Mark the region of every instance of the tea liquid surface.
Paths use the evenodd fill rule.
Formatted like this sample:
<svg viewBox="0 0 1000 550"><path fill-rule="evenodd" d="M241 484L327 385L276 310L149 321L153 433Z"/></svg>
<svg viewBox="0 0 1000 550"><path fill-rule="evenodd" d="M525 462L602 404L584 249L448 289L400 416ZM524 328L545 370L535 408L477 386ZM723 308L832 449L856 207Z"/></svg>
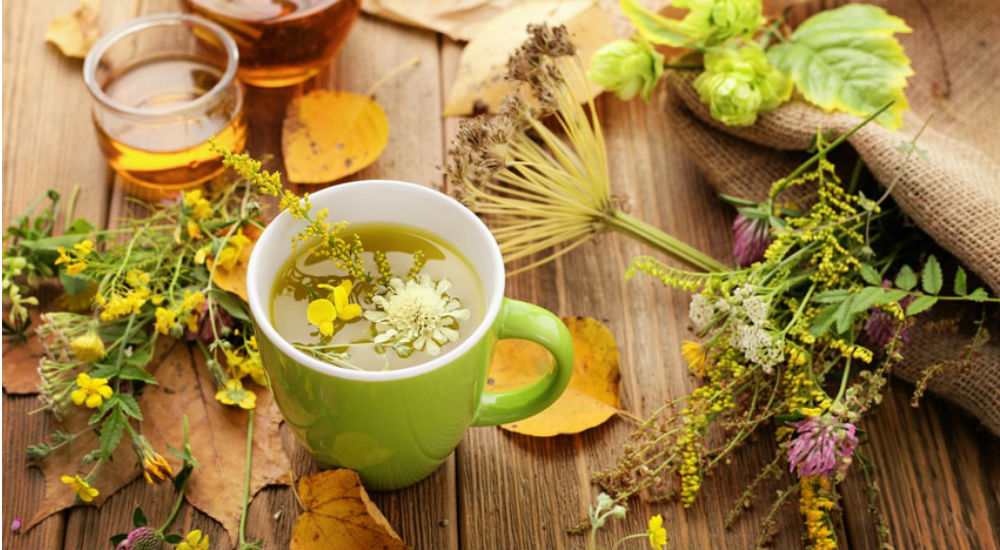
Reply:
<svg viewBox="0 0 1000 550"><path fill-rule="evenodd" d="M246 140L246 123L242 114L232 117L238 105L221 104L190 114L159 117L155 122L144 121L129 125L118 125L112 134L96 123L99 142L113 168L127 178L146 184L189 185L207 180L222 170L220 157L209 149L207 140L214 136L219 145L231 151L241 151ZM116 102L126 106L144 109L170 108L191 102L211 90L222 76L220 70L212 65L189 58L167 57L132 66L122 73L111 77L103 86L103 91Z"/></svg>
<svg viewBox="0 0 1000 550"><path fill-rule="evenodd" d="M484 296L478 276L466 259L449 245L426 233L404 226L384 224L352 224L342 233L347 238L356 233L361 239L366 251L363 256L366 265L373 275L376 270L372 252L379 250L385 253L395 275L404 281L412 263L412 254L421 249L426 256L426 263L420 273L428 275L435 282L446 278L453 284L446 294L460 300L463 308L470 310L470 317L458 323L459 339L442 346L441 354L447 353L467 338L480 323L485 312ZM272 324L284 339L292 343L316 344L320 341L319 330L308 322L306 311L311 300L327 297L328 291L317 286L323 284L338 286L346 274L331 261L314 253L315 244L301 248L280 270L271 292L270 314ZM417 349L407 358L399 357L393 349L379 355L370 344L351 347L351 365L367 370L397 369L412 366L431 360L435 357ZM371 342L375 334L371 322L362 317L346 323L333 335L332 343ZM350 301L361 304L366 312L375 307L365 298L362 286L355 283Z"/></svg>

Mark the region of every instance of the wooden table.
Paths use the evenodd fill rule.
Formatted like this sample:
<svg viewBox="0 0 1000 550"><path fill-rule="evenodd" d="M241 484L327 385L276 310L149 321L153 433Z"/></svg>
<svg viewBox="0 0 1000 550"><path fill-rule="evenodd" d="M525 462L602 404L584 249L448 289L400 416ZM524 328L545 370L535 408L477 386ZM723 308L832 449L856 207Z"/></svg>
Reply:
<svg viewBox="0 0 1000 550"><path fill-rule="evenodd" d="M591 472L611 465L632 426L627 420L617 419L580 435L535 439L490 428L471 429L453 456L432 477L409 489L374 495L374 500L405 540L415 548L584 548L586 539L566 534L566 528L581 519L597 491L588 481ZM89 117L90 100L81 77L81 61L64 58L42 39L49 17L75 9L77 0L41 2L4 1L3 221L5 225L46 187L68 192L76 183L83 187L76 212L104 225L122 213L125 195L99 152ZM951 407L926 397L918 409L908 406L910 387L894 382L882 407L863 426L872 436L869 452L879 466L893 544L897 547L997 548L1000 544L1000 465L998 440ZM619 342L622 361L622 402L625 409L641 416L693 386L680 357L678 343L686 334L687 296L642 278L627 283L621 274L630 257L649 250L618 236L604 236L547 266L509 280L508 296L535 302L562 315L590 315L605 322ZM376 93L391 122L390 144L376 163L353 177L403 179L448 191L439 169L458 121L439 117L443 99L456 72L461 45L435 34L362 16L331 70L302 88L321 86L362 93L380 74L418 54L420 67L387 83ZM712 196L656 106L601 97L599 106L605 124L615 194L628 198L631 213L723 259L729 256L731 210ZM38 404L33 397L3 395L3 548L107 548L109 535L126 530L134 506L142 505L150 517L164 517L170 505L169 489L136 480L99 508L78 507L50 517L31 531L9 534L11 520L31 518L43 493L42 477L26 465L23 448L49 433L53 420L45 415L26 416ZM771 456L770 444L764 439L752 443L705 483L699 503L688 511L674 504L632 503L627 520L609 524L601 538L608 544L626 533L643 532L649 514L663 513L672 548L751 547L757 536L757 522L746 518L727 531L721 521L732 499ZM248 530L251 540L262 537L267 548L286 547L298 509L289 488L265 488L252 503ZM278 153L284 103L300 89L250 93L252 153ZM842 547L869 548L877 545L860 481L853 476L843 485ZM175 10L173 0L117 0L104 3L101 19L105 29L140 14ZM226 540L220 525L186 504L173 525L174 532L200 528L217 541ZM801 519L795 506L783 508L776 547L801 547ZM288 433L283 434L298 475L312 473L317 467Z"/></svg>

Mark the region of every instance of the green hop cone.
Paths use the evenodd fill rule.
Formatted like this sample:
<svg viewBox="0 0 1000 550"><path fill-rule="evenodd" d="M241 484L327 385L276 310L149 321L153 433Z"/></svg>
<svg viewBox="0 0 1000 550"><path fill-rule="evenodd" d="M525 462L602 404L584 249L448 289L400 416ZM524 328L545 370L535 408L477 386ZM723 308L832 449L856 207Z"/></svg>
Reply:
<svg viewBox="0 0 1000 550"><path fill-rule="evenodd" d="M675 0L672 6L691 9L681 22L680 31L705 47L715 46L734 36L751 36L763 23L761 0Z"/></svg>
<svg viewBox="0 0 1000 550"><path fill-rule="evenodd" d="M772 110L788 98L792 90L791 80L769 63L762 49L755 45L748 45L737 50L722 48L709 50L704 57L705 71L693 82L702 102L709 105L713 117L729 126L748 126L756 122L757 114Z"/></svg>
<svg viewBox="0 0 1000 550"><path fill-rule="evenodd" d="M649 42L638 36L637 41L629 40L618 40L605 45L593 55L587 76L592 81L608 90L616 93L619 99L628 101L640 93L645 101L649 101L652 93L663 72L663 56L656 51Z"/></svg>

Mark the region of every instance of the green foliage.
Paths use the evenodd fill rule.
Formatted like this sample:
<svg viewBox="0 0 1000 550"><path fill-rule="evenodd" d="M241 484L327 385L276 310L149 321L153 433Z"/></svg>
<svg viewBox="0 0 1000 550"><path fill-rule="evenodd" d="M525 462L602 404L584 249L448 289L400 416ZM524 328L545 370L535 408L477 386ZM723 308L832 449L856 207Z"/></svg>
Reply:
<svg viewBox="0 0 1000 550"><path fill-rule="evenodd" d="M941 266L935 256L931 255L927 260L922 271L921 278L921 284L924 291L929 294L938 294L942 288L943 282L943 278Z"/></svg>
<svg viewBox="0 0 1000 550"><path fill-rule="evenodd" d="M644 39L656 44L703 49L718 45L731 38L740 36L749 37L759 29L764 22L760 0L675 0L672 5L679 8L689 8L689 13L680 21L661 16L648 10L635 0L621 0L621 8Z"/></svg>
<svg viewBox="0 0 1000 550"><path fill-rule="evenodd" d="M769 63L763 51L754 43L736 50L728 48L713 48L704 55L705 71L693 82L702 102L708 104L714 118L730 126L746 126L755 123L758 113L772 110L788 98L792 89L789 79Z"/></svg>
<svg viewBox="0 0 1000 550"><path fill-rule="evenodd" d="M917 283L917 278L912 268L908 265L902 266L898 272L894 282L896 286L905 290L910 290L916 287Z"/></svg>
<svg viewBox="0 0 1000 550"><path fill-rule="evenodd" d="M650 43L640 35L632 40L618 40L604 46L593 55L587 77L607 90L615 92L619 99L627 102L640 93L644 101L650 101L652 92L662 75L664 58L654 49Z"/></svg>
<svg viewBox="0 0 1000 550"><path fill-rule="evenodd" d="M893 100L893 106L877 118L879 122L892 130L902 125L902 113L908 106L904 92L907 77L913 74L909 60L894 34L912 32L902 19L889 15L881 8L864 4L851 4L819 13L802 23L786 42L772 46L768 51L769 60L790 77L805 99L827 111L838 110L864 117Z"/></svg>

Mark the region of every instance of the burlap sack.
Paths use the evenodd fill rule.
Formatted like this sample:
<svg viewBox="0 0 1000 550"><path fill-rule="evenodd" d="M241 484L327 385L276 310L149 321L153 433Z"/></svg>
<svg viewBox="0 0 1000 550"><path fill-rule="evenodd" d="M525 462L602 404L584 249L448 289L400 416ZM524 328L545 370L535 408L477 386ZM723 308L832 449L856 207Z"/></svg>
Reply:
<svg viewBox="0 0 1000 550"><path fill-rule="evenodd" d="M900 177L891 194L900 206L928 235L986 282L996 296L1000 293L1000 70L1000 4L995 0L889 0L872 2L905 19L915 32L899 36L916 72L906 92L912 107L900 132L891 132L876 124L868 124L848 140L880 183ZM793 101L759 118L753 127L730 128L714 120L691 85L692 75L670 74L664 109L706 178L718 192L754 199L764 198L772 182L789 173L808 156L804 152L820 127L843 133L856 125L860 119L842 114L826 114L800 101ZM980 350L970 369L948 370L933 379L929 389L961 406L1000 436L1000 333ZM948 359L954 359L968 340L969 334L930 332L918 328L895 373L910 382L918 381L927 367ZM930 114L935 115L917 145L928 152L926 160L915 155L905 164L897 146L913 137Z"/></svg>

